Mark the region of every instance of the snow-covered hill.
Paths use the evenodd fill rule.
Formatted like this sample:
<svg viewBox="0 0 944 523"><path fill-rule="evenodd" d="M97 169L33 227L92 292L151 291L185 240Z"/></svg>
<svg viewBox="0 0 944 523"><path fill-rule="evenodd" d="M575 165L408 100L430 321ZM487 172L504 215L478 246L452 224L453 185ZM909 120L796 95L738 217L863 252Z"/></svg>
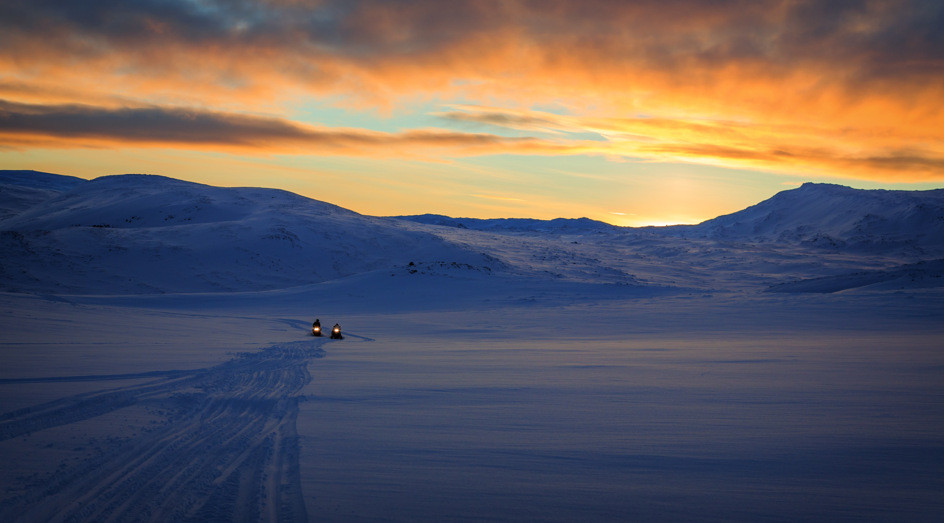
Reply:
<svg viewBox="0 0 944 523"><path fill-rule="evenodd" d="M0 291L82 294L138 294L255 291L301 286L371 273L408 277L411 287L428 277L474 280L479 287L507 288L510 281L532 280L526 287L562 284L616 285L624 289L766 290L809 292L812 288L845 289L845 274L896 274L901 266L944 258L944 191L867 191L814 183L780 193L748 209L694 226L622 228L587 219L471 219L429 215L389 218L364 216L333 205L275 189L214 187L151 175L106 176L90 181L35 172L0 171L0 250ZM937 285L940 279L932 276L921 281L891 277L888 285L917 286ZM392 295L402 292L403 279L383 292ZM375 292L381 281L372 276L369 280ZM827 283L819 278L839 278L840 283ZM819 283L796 285L800 280Z"/></svg>
<svg viewBox="0 0 944 523"><path fill-rule="evenodd" d="M769 199L741 211L706 221L696 226L676 228L685 235L756 242L777 242L800 243L811 246L860 250L906 250L940 256L944 247L944 189L924 191L863 190L830 184L807 183L796 189L781 192Z"/></svg>
<svg viewBox="0 0 944 523"><path fill-rule="evenodd" d="M737 212L715 218L694 226L643 227L639 228L618 227L585 218L544 220L528 219L490 219L456 218L432 214L398 217L416 223L498 233L540 233L546 235L585 235L591 233L638 237L643 232L658 236L713 239L750 243L775 243L860 251L900 251L918 255L944 254L944 189L923 191L862 190L833 184L807 183L798 188L780 192L769 199Z"/></svg>
<svg viewBox="0 0 944 523"><path fill-rule="evenodd" d="M373 270L417 262L443 262L479 266L490 262L487 258L422 231L402 229L396 221L369 217L280 190L252 188L219 188L150 175L108 176L77 184L66 190L47 190L48 198L0 222L0 246L4 253L0 274L3 291L90 293L136 293L242 291L273 289L319 282ZM30 180L5 177L2 186L30 188ZM10 209L20 205L28 198L11 198Z"/></svg>
<svg viewBox="0 0 944 523"><path fill-rule="evenodd" d="M36 205L51 199L61 193L87 181L74 177L58 175L26 170L28 171L0 171L0 222L16 215Z"/></svg>

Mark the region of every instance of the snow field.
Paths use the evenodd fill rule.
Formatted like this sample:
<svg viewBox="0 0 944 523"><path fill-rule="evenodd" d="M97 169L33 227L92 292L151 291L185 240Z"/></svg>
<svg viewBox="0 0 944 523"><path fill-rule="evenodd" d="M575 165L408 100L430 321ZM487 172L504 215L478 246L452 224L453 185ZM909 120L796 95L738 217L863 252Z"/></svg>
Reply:
<svg viewBox="0 0 944 523"><path fill-rule="evenodd" d="M423 277L434 284L413 298L391 287L389 296L371 292L365 281L400 281L408 276L377 275L292 290L235 296L69 297L72 303L17 295L3 296L5 314L22 329L3 333L4 368L0 452L9 467L3 472L0 513L10 518L50 518L59 513L81 520L229 517L266 520L364 520L379 519L624 520L813 519L932 520L941 511L944 417L944 295L934 289L904 293L782 295L700 294L592 296L606 286L564 287L568 292L528 284L472 293L482 282ZM309 336L310 318L297 316L300 309L345 327L346 340L331 342ZM465 297L433 310L419 306L435 290ZM69 346L56 345L63 331L70 333Z"/></svg>
<svg viewBox="0 0 944 523"><path fill-rule="evenodd" d="M938 521L944 510L944 208L941 191L863 191L813 183L698 226L624 229L586 220L472 220L438 217L374 218L272 189L216 188L153 176L116 176L87 181L38 173L0 172L0 455L0 520L283 520L365 521L388 520ZM309 336L312 318L344 327L344 342Z"/></svg>
<svg viewBox="0 0 944 523"><path fill-rule="evenodd" d="M635 302L617 306L577 305L566 311L533 307L496 310L496 331L460 330L462 312L371 317L377 330L364 331L373 342L343 345L312 366L311 399L301 405L299 428L302 438L303 481L309 510L327 520L431 519L570 520L697 520L818 519L933 520L943 507L940 432L944 427L944 386L941 378L940 327L927 324L910 332L820 330L811 319L797 331L758 325L753 333L713 327L673 330L657 324L642 333L633 328ZM702 303L703 313L717 320L730 310L710 310L710 300ZM593 328L582 333L578 327L591 315ZM398 324L412 335L397 335Z"/></svg>

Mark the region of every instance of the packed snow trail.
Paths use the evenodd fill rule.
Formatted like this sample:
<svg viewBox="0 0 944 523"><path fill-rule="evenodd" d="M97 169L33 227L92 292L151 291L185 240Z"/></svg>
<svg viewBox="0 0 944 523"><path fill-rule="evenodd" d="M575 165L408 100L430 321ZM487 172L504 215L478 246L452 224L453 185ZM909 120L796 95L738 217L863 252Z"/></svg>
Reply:
<svg viewBox="0 0 944 523"><path fill-rule="evenodd" d="M162 373L141 373L141 377L161 376L142 384L82 394L0 415L0 441L55 427L66 426L134 405L145 405L164 416L163 422L78 464L60 470L0 503L0 520L61 521L189 520L302 521L307 519L299 478L299 452L296 423L300 390L312 380L307 367L310 359L324 356L319 340L278 345L253 353L240 354L232 360L210 368ZM75 381L81 378L63 377L21 381Z"/></svg>

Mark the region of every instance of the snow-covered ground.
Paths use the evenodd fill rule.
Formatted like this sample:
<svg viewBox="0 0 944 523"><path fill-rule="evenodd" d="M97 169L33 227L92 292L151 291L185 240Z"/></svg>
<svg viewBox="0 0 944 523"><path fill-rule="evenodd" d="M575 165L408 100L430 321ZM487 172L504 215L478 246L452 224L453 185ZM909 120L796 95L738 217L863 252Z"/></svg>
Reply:
<svg viewBox="0 0 944 523"><path fill-rule="evenodd" d="M944 192L861 191L813 183L700 226L624 229L585 220L473 220L438 217L372 218L280 191L208 187L150 175L106 177L91 181L29 172L0 172L0 363L0 520L212 519L357 521L362 520L938 520L944 505ZM342 342L309 336L313 318L345 327Z"/></svg>

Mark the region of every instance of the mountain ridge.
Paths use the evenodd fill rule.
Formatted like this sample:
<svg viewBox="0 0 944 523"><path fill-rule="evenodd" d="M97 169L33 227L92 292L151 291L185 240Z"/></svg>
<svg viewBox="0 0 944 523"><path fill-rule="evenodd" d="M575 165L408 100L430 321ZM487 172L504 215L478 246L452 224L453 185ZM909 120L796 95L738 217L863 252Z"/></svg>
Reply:
<svg viewBox="0 0 944 523"><path fill-rule="evenodd" d="M372 217L279 189L214 187L157 175L114 175L88 180L21 171L0 173L0 246L5 254L0 264L0 290L12 292L133 294L256 291L310 285L372 272L418 279L429 277L489 281L499 275L553 282L659 288L767 288L786 282L813 280L816 284L785 286L781 290L842 287L816 279L868 271L896 271L908 264L944 258L944 191L868 191L831 184L809 184L782 192L748 208L695 225L639 228L618 227L588 219L469 219L435 215ZM937 275L938 264L931 264L930 272Z"/></svg>
<svg viewBox="0 0 944 523"><path fill-rule="evenodd" d="M920 191L907 191L878 189L864 190L833 184L807 183L796 189L779 192L770 198L739 211L703 222L690 229L710 237L726 238L748 236L759 240L796 241L816 242L817 238L831 238L852 243L867 241L868 236L884 236L892 238L911 232L906 228L927 227L933 228L933 241L944 242L944 189Z"/></svg>
<svg viewBox="0 0 944 523"><path fill-rule="evenodd" d="M480 253L445 241L426 232L406 229L394 221L375 218L277 189L245 188L222 188L151 175L121 175L98 178L81 183L0 222L0 246L5 254L0 267L0 289L17 292L118 293L221 292L267 290L316 283L415 261L444 261L475 265L486 263Z"/></svg>

